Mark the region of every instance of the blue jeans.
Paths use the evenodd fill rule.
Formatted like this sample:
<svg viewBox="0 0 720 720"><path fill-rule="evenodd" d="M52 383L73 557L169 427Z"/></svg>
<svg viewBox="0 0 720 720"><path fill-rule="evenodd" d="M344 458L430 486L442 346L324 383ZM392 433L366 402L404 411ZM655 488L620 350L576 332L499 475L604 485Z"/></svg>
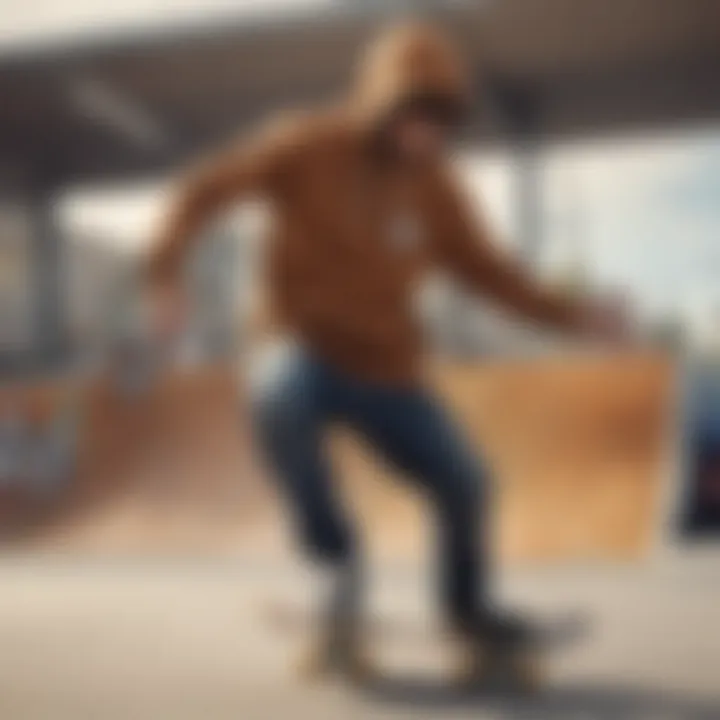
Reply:
<svg viewBox="0 0 720 720"><path fill-rule="evenodd" d="M326 430L330 424L340 424L360 435L390 464L427 496L437 528L440 596L447 618L453 626L471 625L481 605L485 604L487 562L481 513L486 506L482 496L485 490L484 475L471 451L440 404L422 387L393 387L365 382L348 376L298 347L292 347L287 356L274 367L264 370L260 381L253 384L253 413L257 435L276 478L287 498L303 544L314 558L339 565L354 561L358 554L358 544L352 522L339 499L326 453Z"/></svg>

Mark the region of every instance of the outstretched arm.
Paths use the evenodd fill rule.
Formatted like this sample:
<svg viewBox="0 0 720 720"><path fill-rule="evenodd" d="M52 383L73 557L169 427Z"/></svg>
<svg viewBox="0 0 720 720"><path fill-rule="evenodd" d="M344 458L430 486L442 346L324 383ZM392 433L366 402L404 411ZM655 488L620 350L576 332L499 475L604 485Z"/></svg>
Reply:
<svg viewBox="0 0 720 720"><path fill-rule="evenodd" d="M465 285L475 292L488 297L523 318L565 331L581 331L587 328L588 307L542 287L525 273L520 265L505 254L491 239L491 235L482 218L477 217L454 179L446 173L435 178L429 191L426 206L429 210L429 221L432 229L433 245L438 261Z"/></svg>
<svg viewBox="0 0 720 720"><path fill-rule="evenodd" d="M270 127L204 160L188 171L182 178L168 212L151 247L147 264L148 278L151 283L162 284L167 281L174 282L190 245L199 235L204 226L232 203L254 196L271 197L280 191L295 147L294 130L290 123L286 122Z"/></svg>

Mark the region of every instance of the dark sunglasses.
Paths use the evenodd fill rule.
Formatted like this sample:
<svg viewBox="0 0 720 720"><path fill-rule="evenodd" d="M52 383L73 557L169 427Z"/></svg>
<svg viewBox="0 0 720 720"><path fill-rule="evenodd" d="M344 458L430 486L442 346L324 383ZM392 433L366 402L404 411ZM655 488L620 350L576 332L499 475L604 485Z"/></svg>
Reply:
<svg viewBox="0 0 720 720"><path fill-rule="evenodd" d="M465 114L465 109L462 102L456 97L439 93L422 93L409 98L397 110L397 117L415 117L450 130L457 128L463 121Z"/></svg>

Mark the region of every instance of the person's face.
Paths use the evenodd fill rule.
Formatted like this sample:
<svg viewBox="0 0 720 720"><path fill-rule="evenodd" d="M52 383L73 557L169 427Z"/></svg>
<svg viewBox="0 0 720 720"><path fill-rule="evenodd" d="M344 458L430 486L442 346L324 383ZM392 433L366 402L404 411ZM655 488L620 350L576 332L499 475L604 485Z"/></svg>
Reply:
<svg viewBox="0 0 720 720"><path fill-rule="evenodd" d="M392 129L392 138L393 144L400 158L412 162L422 161L433 157L442 152L448 140L448 127L439 121L417 114L408 114L396 119Z"/></svg>

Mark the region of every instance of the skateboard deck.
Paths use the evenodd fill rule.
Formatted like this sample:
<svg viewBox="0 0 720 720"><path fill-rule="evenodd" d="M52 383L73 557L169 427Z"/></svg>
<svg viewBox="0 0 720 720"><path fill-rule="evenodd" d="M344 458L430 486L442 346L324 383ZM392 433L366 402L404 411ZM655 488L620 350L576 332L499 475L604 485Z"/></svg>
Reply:
<svg viewBox="0 0 720 720"><path fill-rule="evenodd" d="M349 681L364 684L387 680L387 674L373 663L365 650L378 642L397 642L409 647L452 643L451 635L440 628L414 618L398 617L393 618L375 613L365 617L362 628L363 646L360 659L351 660L345 668L332 668L331 661L323 659L317 640L322 624L318 613L289 601L271 600L260 605L261 616L268 626L285 637L294 636L306 641L309 649L298 664L299 675L307 679L315 679L335 673L344 675ZM479 647L470 652L464 649L457 653L457 668L452 677L453 684L462 688L495 689L523 692L537 692L546 685L549 666L554 654L574 645L586 636L590 628L589 619L576 612L539 623L533 642L521 650L501 651Z"/></svg>

